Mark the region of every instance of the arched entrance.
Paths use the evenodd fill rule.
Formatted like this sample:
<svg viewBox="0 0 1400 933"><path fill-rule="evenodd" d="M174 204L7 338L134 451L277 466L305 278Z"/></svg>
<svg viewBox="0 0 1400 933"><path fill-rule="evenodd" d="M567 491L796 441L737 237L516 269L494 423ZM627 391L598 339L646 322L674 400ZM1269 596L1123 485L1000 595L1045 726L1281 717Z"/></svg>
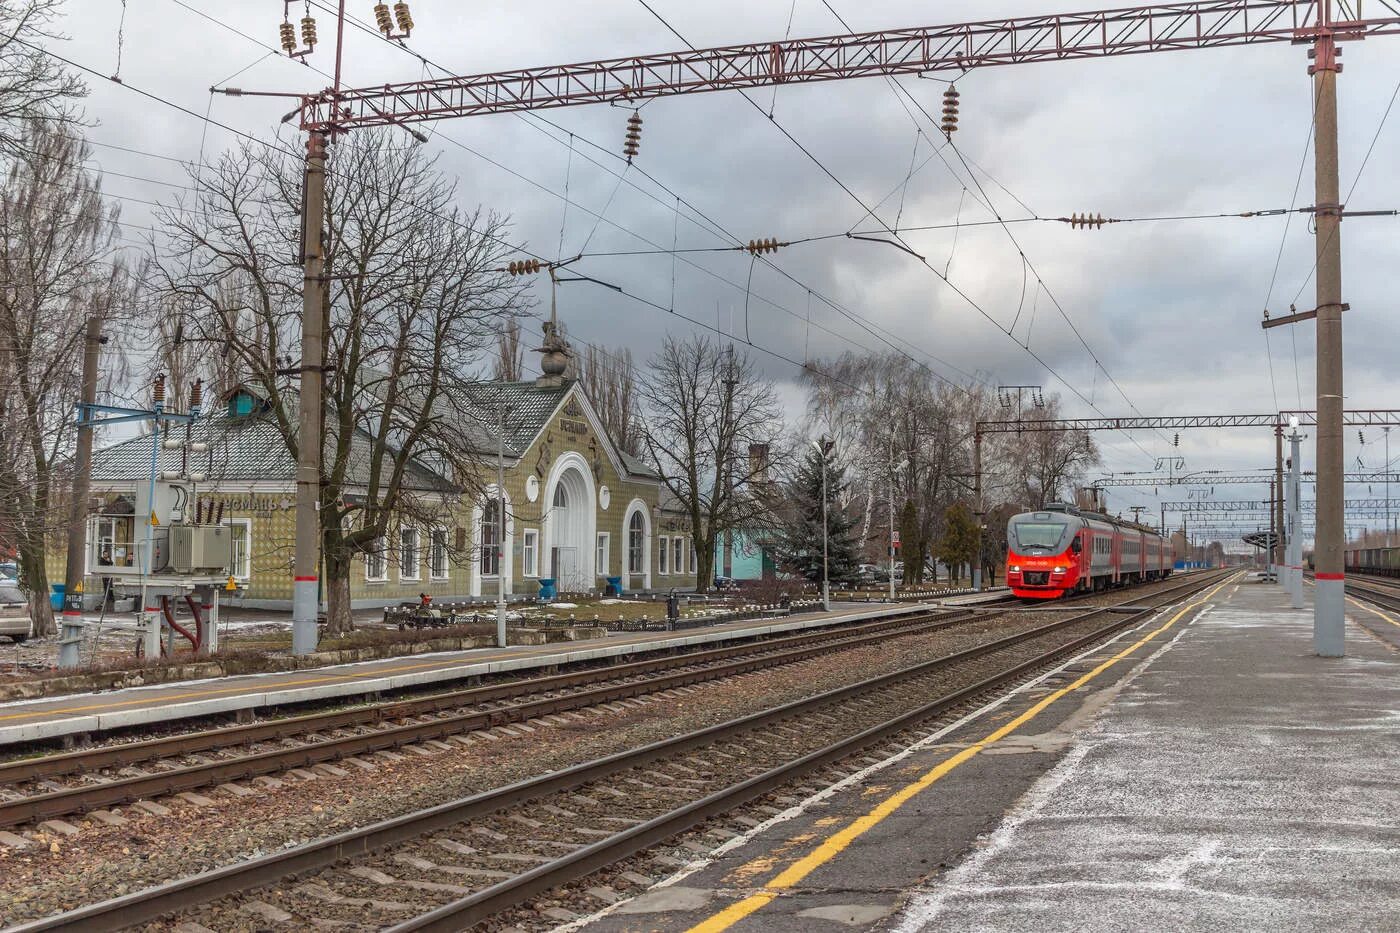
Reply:
<svg viewBox="0 0 1400 933"><path fill-rule="evenodd" d="M559 592L574 592L590 590L594 587L594 546L596 522L595 495L592 475L585 460L577 454L570 452L561 456L554 465L545 489L546 512L543 523L544 574L555 579Z"/></svg>

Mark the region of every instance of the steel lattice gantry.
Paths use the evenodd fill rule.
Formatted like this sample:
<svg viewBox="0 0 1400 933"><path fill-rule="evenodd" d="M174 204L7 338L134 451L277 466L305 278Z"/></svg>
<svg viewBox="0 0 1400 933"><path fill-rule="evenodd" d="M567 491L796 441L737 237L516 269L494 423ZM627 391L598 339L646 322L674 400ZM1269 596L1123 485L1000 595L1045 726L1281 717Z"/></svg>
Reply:
<svg viewBox="0 0 1400 933"><path fill-rule="evenodd" d="M1089 484L1091 488L1123 488L1146 487L1196 486L1268 484L1276 479L1272 473L1230 474L1224 472L1216 474L1207 473L1183 476L1147 477L1105 477L1095 480ZM1347 483L1371 483L1400 482L1400 473L1384 473L1351 472L1344 475ZM1315 473L1306 470L1301 476L1304 483L1315 480ZM1400 506L1400 496L1395 503Z"/></svg>
<svg viewBox="0 0 1400 933"><path fill-rule="evenodd" d="M1271 500L1190 500L1186 501L1163 502L1160 507L1164 512L1209 513L1269 512L1274 506ZM1384 510L1387 506L1386 499L1354 499L1345 501L1344 506L1348 513L1355 511ZM1315 509L1316 503L1310 499L1297 503L1303 511L1311 511Z"/></svg>
<svg viewBox="0 0 1400 933"><path fill-rule="evenodd" d="M1054 431L1127 431L1132 430L1258 427L1278 428L1288 424L1290 416L1297 417L1300 426L1316 426L1316 412L1311 410L1296 410L1265 414L1175 416L1149 417L1144 416L1072 419L1031 419L1000 421L978 421L976 429L979 434L1018 433ZM1347 426L1400 426L1400 410L1346 410L1343 423Z"/></svg>
<svg viewBox="0 0 1400 933"><path fill-rule="evenodd" d="M615 102L632 103L661 96L1022 63L1084 59L1167 51L1313 40L1322 24L1343 39L1400 33L1400 0L1355 0L1333 3L1329 23L1321 23L1326 0L1202 0L1133 8L1000 19L822 37L745 44L425 80L319 93L302 98L301 126L312 131L397 124L458 117Z"/></svg>

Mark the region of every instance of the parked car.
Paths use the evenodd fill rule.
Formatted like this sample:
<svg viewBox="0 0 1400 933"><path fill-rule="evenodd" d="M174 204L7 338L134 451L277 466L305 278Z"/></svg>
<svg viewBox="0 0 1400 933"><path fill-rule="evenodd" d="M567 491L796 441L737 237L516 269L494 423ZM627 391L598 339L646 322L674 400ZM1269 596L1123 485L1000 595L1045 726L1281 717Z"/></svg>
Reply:
<svg viewBox="0 0 1400 933"><path fill-rule="evenodd" d="M716 575L714 582L714 586L716 590L721 592L738 590L738 581L731 577Z"/></svg>
<svg viewBox="0 0 1400 933"><path fill-rule="evenodd" d="M0 635L9 636L15 643L23 643L31 634L31 623L27 599L16 584L9 582L0 582Z"/></svg>

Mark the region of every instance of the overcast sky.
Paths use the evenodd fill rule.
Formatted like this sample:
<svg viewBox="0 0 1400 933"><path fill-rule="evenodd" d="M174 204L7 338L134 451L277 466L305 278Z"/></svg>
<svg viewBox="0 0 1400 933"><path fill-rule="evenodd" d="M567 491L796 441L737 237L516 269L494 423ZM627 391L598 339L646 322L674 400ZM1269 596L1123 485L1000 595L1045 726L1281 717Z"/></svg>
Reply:
<svg viewBox="0 0 1400 933"><path fill-rule="evenodd" d="M589 285L562 288L560 311L572 334L603 346L628 346L644 360L664 335L694 329L681 314L794 360L887 346L820 300L823 295L882 330L914 357L951 379L1043 386L1062 395L1071 416L1261 412L1314 405L1312 325L1271 330L1272 355L1258 323L1264 309L1313 308L1312 235L1297 216L1121 224L1090 232L1037 221L1009 226L1034 271L1024 267L1008 232L997 224L907 233L906 240L984 310L989 320L916 259L890 247L838 237L791 247L774 257L791 280L760 264L751 271L747 255L732 253L589 258L577 267L679 315ZM742 238L798 239L876 226L863 209L781 132L785 129L888 224L927 226L991 221L958 157L922 118L915 122L885 79L865 79L749 92L774 121L732 92L665 98L646 105L641 157L630 172L619 158L628 111L604 106L547 111L542 116L498 115L429 124L429 148L457 183L460 203L510 214L514 241L544 256L725 244L710 222ZM982 69L957 80L963 106L957 145L1003 218L1056 217L1084 211L1117 217L1237 212L1311 204L1310 84L1304 47L1277 45ZM94 148L133 242L152 221L147 202L171 199L185 175L179 160L210 159L232 142L230 133L136 93L140 89L249 134L299 145L283 99L210 97L210 85L306 92L328 83L312 70L276 54L280 1L126 0L119 84L95 77L87 104L93 142L137 149ZM636 0L415 1L412 48L432 62L462 74L678 49L681 43ZM1400 317L1395 311L1397 218L1349 220L1344 231L1346 385L1349 408L1400 408ZM1342 189L1352 210L1400 208L1400 114L1380 123L1400 79L1399 37L1347 45L1340 91ZM778 39L796 37L845 32L821 0L652 2L652 6L695 46ZM944 2L831 0L855 30L933 25L968 19L1093 9L1093 0ZM118 67L120 0L71 0L62 53L106 76ZM1186 470L1255 470L1273 465L1271 431L1182 431ZM437 74L419 58L351 29L345 51L347 84L363 87ZM1105 472L1152 470L1154 457L1169 454L1170 433L1100 434ZM1348 466L1383 467L1383 435L1348 435ZM797 411L796 366L754 350ZM901 83L936 115L944 83L910 77ZM330 70L333 17L315 8L322 44L310 64ZM1113 491L1110 508L1158 507L1152 489ZM1049 298L1051 294L1124 392L1111 385ZM1220 487L1216 498L1263 498L1268 487ZM370 22L373 2L351 0L350 12ZM1363 173L1357 172L1379 126L1382 131Z"/></svg>

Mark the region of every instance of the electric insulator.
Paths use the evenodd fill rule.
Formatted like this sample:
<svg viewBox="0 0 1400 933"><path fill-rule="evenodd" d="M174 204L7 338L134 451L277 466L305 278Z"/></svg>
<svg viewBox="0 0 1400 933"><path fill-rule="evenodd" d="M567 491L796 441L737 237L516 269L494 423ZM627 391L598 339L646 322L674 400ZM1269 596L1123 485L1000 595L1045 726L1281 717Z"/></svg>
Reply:
<svg viewBox="0 0 1400 933"><path fill-rule="evenodd" d="M1069 218L1070 226L1076 229L1081 227L1086 228L1099 228L1108 222L1101 214L1095 215L1091 215L1086 212L1084 215L1074 214Z"/></svg>
<svg viewBox="0 0 1400 933"><path fill-rule="evenodd" d="M532 259L513 260L508 263L507 270L510 275L514 276L537 273L541 270L541 264L539 260L531 258Z"/></svg>
<svg viewBox="0 0 1400 933"><path fill-rule="evenodd" d="M410 33L413 27L413 23L407 2L398 2L394 4L394 14L401 32Z"/></svg>
<svg viewBox="0 0 1400 933"><path fill-rule="evenodd" d="M166 396L165 389L165 375L163 373L156 375L153 386L153 399L156 405L163 405Z"/></svg>
<svg viewBox="0 0 1400 933"><path fill-rule="evenodd" d="M381 2L375 5L374 10L374 14L378 29L382 33L387 36L393 32L393 22L389 8L387 4Z"/></svg>
<svg viewBox="0 0 1400 933"><path fill-rule="evenodd" d="M301 18L301 32L303 45L310 49L314 47L317 41L315 19L308 15Z"/></svg>
<svg viewBox="0 0 1400 933"><path fill-rule="evenodd" d="M200 408L202 400L202 380L198 379L192 383L190 405L192 409L196 409Z"/></svg>
<svg viewBox="0 0 1400 933"><path fill-rule="evenodd" d="M955 87L950 86L943 94L943 113L941 128L944 133L949 136L958 129L959 100L960 94Z"/></svg>
<svg viewBox="0 0 1400 933"><path fill-rule="evenodd" d="M293 24L288 21L284 21L280 26L280 40L282 48L289 54L293 53L297 47L295 28Z"/></svg>
<svg viewBox="0 0 1400 933"><path fill-rule="evenodd" d="M639 153L639 148L641 132L641 128L643 121L639 114L634 111L628 119L628 127L625 137L624 152L627 156L629 161Z"/></svg>
<svg viewBox="0 0 1400 933"><path fill-rule="evenodd" d="M756 240L750 240L745 249L753 255L775 252L782 244L775 238L764 238Z"/></svg>

